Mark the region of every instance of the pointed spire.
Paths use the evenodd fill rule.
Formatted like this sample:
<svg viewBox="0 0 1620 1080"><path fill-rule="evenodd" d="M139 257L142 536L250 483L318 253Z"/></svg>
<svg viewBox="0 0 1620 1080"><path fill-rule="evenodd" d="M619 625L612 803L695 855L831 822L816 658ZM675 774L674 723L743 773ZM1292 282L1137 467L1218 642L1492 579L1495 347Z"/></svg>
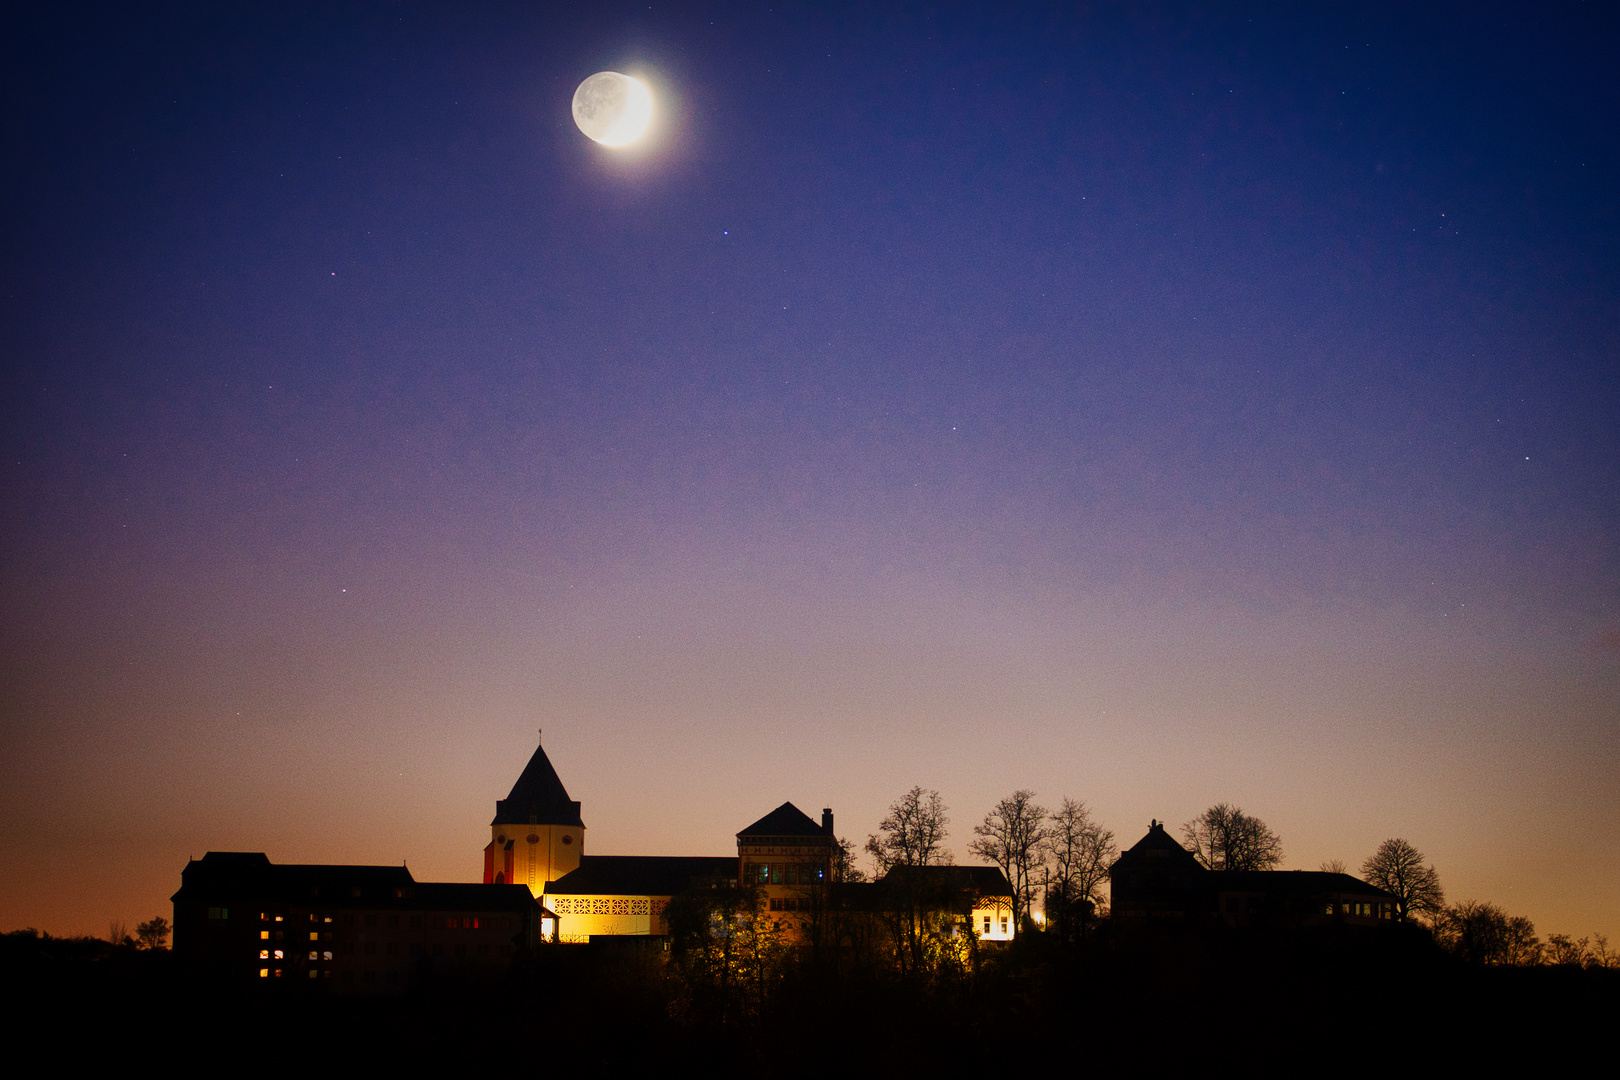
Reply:
<svg viewBox="0 0 1620 1080"><path fill-rule="evenodd" d="M579 802L571 800L559 777L542 747L538 746L505 800L497 800L496 816L491 824L539 824L583 826Z"/></svg>

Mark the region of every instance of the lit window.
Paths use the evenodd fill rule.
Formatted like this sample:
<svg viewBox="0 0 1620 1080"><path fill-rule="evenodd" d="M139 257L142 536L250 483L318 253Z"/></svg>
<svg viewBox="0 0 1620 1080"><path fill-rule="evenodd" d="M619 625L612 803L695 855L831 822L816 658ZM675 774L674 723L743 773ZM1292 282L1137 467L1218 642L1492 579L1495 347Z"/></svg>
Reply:
<svg viewBox="0 0 1620 1080"><path fill-rule="evenodd" d="M264 978L269 978L269 968L260 968L259 971L259 977Z"/></svg>
<svg viewBox="0 0 1620 1080"><path fill-rule="evenodd" d="M283 916L278 914L274 917L274 921L279 923L283 921Z"/></svg>
<svg viewBox="0 0 1620 1080"><path fill-rule="evenodd" d="M269 959L270 957L269 950L260 950L259 957L261 959Z"/></svg>
<svg viewBox="0 0 1620 1080"><path fill-rule="evenodd" d="M308 959L312 961L317 960L319 955L317 951L311 951L308 955Z"/></svg>
<svg viewBox="0 0 1620 1080"><path fill-rule="evenodd" d="M314 941L319 941L319 932L310 932L309 936L309 940Z"/></svg>
<svg viewBox="0 0 1620 1080"><path fill-rule="evenodd" d="M284 959L284 954L283 950L278 949L273 951L273 959L280 960Z"/></svg>
<svg viewBox="0 0 1620 1080"><path fill-rule="evenodd" d="M309 978L314 979L318 979L320 976L320 971L313 969L309 971Z"/></svg>
<svg viewBox="0 0 1620 1080"><path fill-rule="evenodd" d="M330 962L333 958L333 952L329 950L323 951L323 959Z"/></svg>
<svg viewBox="0 0 1620 1080"><path fill-rule="evenodd" d="M270 936L270 932L266 930L267 931L261 931L260 936L260 940L269 940Z"/></svg>

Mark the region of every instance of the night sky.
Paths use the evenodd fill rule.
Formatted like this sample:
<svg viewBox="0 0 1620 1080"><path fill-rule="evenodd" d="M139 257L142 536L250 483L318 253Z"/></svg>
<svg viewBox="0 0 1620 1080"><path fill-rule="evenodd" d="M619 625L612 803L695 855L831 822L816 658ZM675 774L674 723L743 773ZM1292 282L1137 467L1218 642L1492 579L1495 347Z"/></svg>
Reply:
<svg viewBox="0 0 1620 1080"><path fill-rule="evenodd" d="M1551 934L1620 931L1620 86L1616 8L1592 3L1301 9L1305 6L591 4L37 6L4 33L3 370L0 692L0 925L74 934L165 913L188 855L250 849L284 862L407 863L419 880L477 880L492 813L532 751L538 729L601 854L732 854L735 832L787 799L859 842L912 784L942 793L959 861L985 811L1016 788L1085 800L1124 845L1228 800L1280 833L1289 868L1360 862L1387 836L1407 837L1437 866L1450 899L1492 900ZM653 133L617 152L588 141L568 112L575 85L601 69L644 77L658 101Z"/></svg>

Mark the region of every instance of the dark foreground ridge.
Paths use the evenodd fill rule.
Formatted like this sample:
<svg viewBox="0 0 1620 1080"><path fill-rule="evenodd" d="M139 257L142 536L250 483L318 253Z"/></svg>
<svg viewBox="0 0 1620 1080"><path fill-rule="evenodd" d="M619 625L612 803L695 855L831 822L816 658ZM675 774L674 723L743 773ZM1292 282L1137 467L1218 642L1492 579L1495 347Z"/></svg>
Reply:
<svg viewBox="0 0 1620 1080"><path fill-rule="evenodd" d="M696 992L662 952L617 942L543 950L490 978L424 977L400 998L270 994L260 987L227 990L182 974L171 954L16 932L0 938L0 976L22 1003L12 1014L25 1041L75 1048L76 1061L230 1061L235 1072L280 1071L296 1066L406 1069L464 1066L492 1046L508 1061L517 1048L533 1048L550 1066L663 1067L687 1059L702 1069L739 1068L786 1076L964 1071L1045 1062L1158 1071L1227 1062L1345 1071L1398 1054L1403 1075L1413 1068L1520 1059L1548 1061L1584 1052L1620 1011L1620 970L1565 967L1505 968L1471 966L1439 951L1421 929L1391 925L1373 936L1332 932L1061 945L1040 934L983 954L976 970L951 977L903 978L807 962L790 964L769 991L757 997Z"/></svg>

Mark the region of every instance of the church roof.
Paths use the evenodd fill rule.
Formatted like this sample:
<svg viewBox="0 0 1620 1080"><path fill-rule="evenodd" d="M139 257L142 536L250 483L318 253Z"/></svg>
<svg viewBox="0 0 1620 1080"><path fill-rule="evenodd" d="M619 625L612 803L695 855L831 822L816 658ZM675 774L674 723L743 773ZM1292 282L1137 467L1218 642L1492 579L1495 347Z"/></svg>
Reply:
<svg viewBox="0 0 1620 1080"><path fill-rule="evenodd" d="M827 830L789 802L785 803L738 833L738 838L758 836L807 836L822 837L828 835Z"/></svg>
<svg viewBox="0 0 1620 1080"><path fill-rule="evenodd" d="M569 825L583 828L579 802L571 800L558 775L541 746L537 748L505 800L497 800L496 815L491 824L528 824Z"/></svg>
<svg viewBox="0 0 1620 1080"><path fill-rule="evenodd" d="M672 896L697 883L719 879L734 883L737 875L737 858L733 856L708 857L596 856L582 856L579 867L546 886L546 895L617 895Z"/></svg>

